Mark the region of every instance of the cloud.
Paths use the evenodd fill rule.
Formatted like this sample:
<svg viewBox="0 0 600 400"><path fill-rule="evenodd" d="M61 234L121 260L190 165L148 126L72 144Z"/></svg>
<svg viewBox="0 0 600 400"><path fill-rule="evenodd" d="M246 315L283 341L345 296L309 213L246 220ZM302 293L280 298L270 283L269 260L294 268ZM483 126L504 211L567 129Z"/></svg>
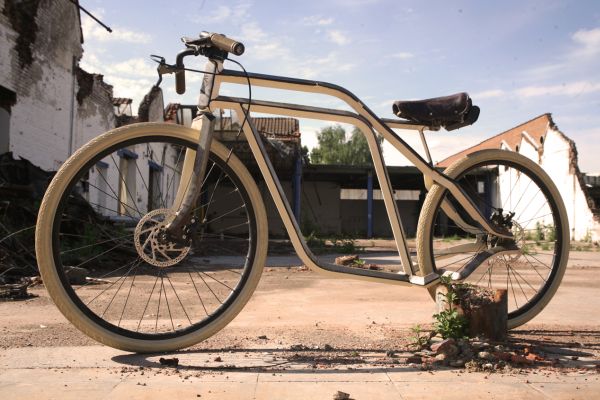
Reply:
<svg viewBox="0 0 600 400"><path fill-rule="evenodd" d="M532 97L552 95L559 95L572 97L596 92L600 91L600 83L589 81L576 81L578 82L565 83L557 85L537 86L529 86L517 89L514 91L518 96L525 97Z"/></svg>
<svg viewBox="0 0 600 400"><path fill-rule="evenodd" d="M590 62L597 62L598 58L593 56L600 55L600 28L595 28L589 30L581 29L572 34L570 47L561 55L560 60L547 64L533 67L525 71L527 75L533 76L537 79L549 79L563 73L568 73L573 74L580 70Z"/></svg>
<svg viewBox="0 0 600 400"><path fill-rule="evenodd" d="M331 25L334 21L334 19L330 17L328 18L324 18L323 16L319 15L315 15L311 16L305 17L302 20L303 25L312 26L324 26Z"/></svg>
<svg viewBox="0 0 600 400"><path fill-rule="evenodd" d="M113 31L112 33L109 32L89 17L84 17L81 24L84 40L93 40L101 42L113 42L136 43L149 43L152 38L150 34L144 32L136 31L116 26L111 27ZM97 10L92 13L101 18L104 14L104 10Z"/></svg>
<svg viewBox="0 0 600 400"><path fill-rule="evenodd" d="M338 30L331 30L327 32L328 39L332 42L339 45L344 45L349 43L350 41L346 34Z"/></svg>
<svg viewBox="0 0 600 400"><path fill-rule="evenodd" d="M222 5L219 5L214 12L206 16L198 17L196 18L200 20L205 23L217 23L222 22L231 17L232 11L230 7Z"/></svg>
<svg viewBox="0 0 600 400"><path fill-rule="evenodd" d="M403 60L414 58L414 54L409 52L398 52L400 53L396 53L389 55L390 58L394 58L398 59Z"/></svg>
<svg viewBox="0 0 600 400"><path fill-rule="evenodd" d="M589 30L579 30L572 35L572 40L580 46L574 53L581 56L591 56L600 53L600 28L597 28Z"/></svg>
<svg viewBox="0 0 600 400"><path fill-rule="evenodd" d="M106 66L107 73L117 75L126 75L138 77L158 77L157 73L156 68L151 61L140 58L133 58L125 61L114 64L110 64Z"/></svg>
<svg viewBox="0 0 600 400"><path fill-rule="evenodd" d="M496 98L501 97L506 95L505 91L501 89L492 89L473 94L471 97L476 100L483 99Z"/></svg>
<svg viewBox="0 0 600 400"><path fill-rule="evenodd" d="M324 57L316 58L316 57L307 61L296 61L287 65L290 65L291 74L299 76L299 77L309 79L328 76L333 72L346 72L354 69L356 65L353 63L343 61L339 54L336 52L331 52Z"/></svg>
<svg viewBox="0 0 600 400"><path fill-rule="evenodd" d="M267 38L267 35L263 29L259 26L257 22L249 22L242 25L241 40L249 43L262 41Z"/></svg>

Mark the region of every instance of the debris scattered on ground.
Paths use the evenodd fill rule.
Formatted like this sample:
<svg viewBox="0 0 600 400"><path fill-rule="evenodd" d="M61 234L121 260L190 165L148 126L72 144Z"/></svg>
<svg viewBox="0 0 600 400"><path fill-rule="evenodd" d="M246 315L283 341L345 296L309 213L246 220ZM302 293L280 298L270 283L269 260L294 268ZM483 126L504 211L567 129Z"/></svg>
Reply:
<svg viewBox="0 0 600 400"><path fill-rule="evenodd" d="M357 263L359 259L358 255L347 255L345 256L341 256L336 258L335 260L335 264L339 265L346 266L352 265Z"/></svg>
<svg viewBox="0 0 600 400"><path fill-rule="evenodd" d="M87 283L87 278L90 273L86 268L69 266L64 268L65 274L70 284L75 285L83 285Z"/></svg>
<svg viewBox="0 0 600 400"><path fill-rule="evenodd" d="M22 300L31 298L36 296L28 292L28 288L37 285L41 283L41 279L38 275L33 277L24 277L13 279L13 283L0 284L0 301L5 300Z"/></svg>
<svg viewBox="0 0 600 400"><path fill-rule="evenodd" d="M375 264L367 264L364 260L360 259L358 255L347 255L345 256L340 256L335 259L335 264L345 266L349 266L357 268L372 270L383 270L383 268Z"/></svg>
<svg viewBox="0 0 600 400"><path fill-rule="evenodd" d="M351 400L350 395L350 394L341 391L337 391L335 395L333 397L334 400Z"/></svg>
<svg viewBox="0 0 600 400"><path fill-rule="evenodd" d="M177 358L165 358L161 357L159 360L160 364L164 366L172 367L177 368L179 364L179 359Z"/></svg>

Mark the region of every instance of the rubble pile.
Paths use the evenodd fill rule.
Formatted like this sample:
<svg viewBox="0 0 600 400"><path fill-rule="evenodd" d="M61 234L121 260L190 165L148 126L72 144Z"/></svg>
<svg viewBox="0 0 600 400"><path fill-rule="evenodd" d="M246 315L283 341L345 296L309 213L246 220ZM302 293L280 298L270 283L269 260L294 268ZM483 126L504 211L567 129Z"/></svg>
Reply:
<svg viewBox="0 0 600 400"><path fill-rule="evenodd" d="M38 208L49 181L53 174L45 171L24 159L15 160L10 152L0 155L0 284L20 284L23 277L37 275L37 268L34 247L34 234Z"/></svg>
<svg viewBox="0 0 600 400"><path fill-rule="evenodd" d="M11 152L0 155L0 297L13 299L26 297L26 287L38 281L34 278L39 275L35 254L35 228L38 210L46 189L55 172L46 172L25 159L14 159ZM61 248L81 247L84 240L93 243L102 242L102 238L115 237L115 230L122 229L97 213L81 195L74 195L69 200L63 213L69 217L63 220L60 231L71 235L61 243ZM63 259L63 264L73 266L78 265L83 257L90 256L76 251L69 259ZM90 249L90 251L102 251L103 243ZM103 260L107 266L111 265L110 260Z"/></svg>
<svg viewBox="0 0 600 400"><path fill-rule="evenodd" d="M560 361L556 358L548 359L542 354L534 352L530 347L515 346L508 343L491 343L482 338L464 339L443 339L439 336L433 336L428 345L406 358L406 363L413 367L429 370L437 366L443 366L457 368L464 368L470 371L484 371L491 372L513 368L519 368L536 364L541 365L554 366Z"/></svg>

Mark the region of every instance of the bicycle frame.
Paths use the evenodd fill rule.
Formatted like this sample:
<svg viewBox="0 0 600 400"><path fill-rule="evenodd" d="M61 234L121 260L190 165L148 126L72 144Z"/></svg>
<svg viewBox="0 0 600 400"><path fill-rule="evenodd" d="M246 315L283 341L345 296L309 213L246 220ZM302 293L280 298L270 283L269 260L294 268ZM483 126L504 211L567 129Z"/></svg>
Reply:
<svg viewBox="0 0 600 400"><path fill-rule="evenodd" d="M481 213L469 197L453 180L437 170L406 143L391 129L406 129L422 131L430 127L400 120L380 119L352 93L339 86L323 82L252 73L247 74L223 69L221 61L209 60L207 70L215 71L214 80L210 78L210 85L203 85L199 109L204 109L203 96L209 95L211 108L229 109L248 117L243 127L246 138L294 248L302 262L312 270L326 274L396 284L430 286L440 278L435 272L425 276L418 276L419 270L412 260L408 248L405 234L380 146L376 134L380 134L423 173L427 187L434 183L446 188L460 203L468 215L488 232L499 237L511 238L511 234L492 225ZM259 135L249 116L250 111L285 116L332 121L354 125L365 134L400 258L403 271L396 273L361 269L320 262L308 247L306 243ZM249 80L252 86L328 95L343 100L354 112L284 103L219 96L220 86L224 83L247 85ZM195 152L187 150L181 178L193 177ZM444 202L443 208L450 218L469 228L449 202ZM180 208L185 189L182 185L178 191L174 207ZM194 124L193 128L206 132L205 126ZM481 230L470 226L473 231Z"/></svg>

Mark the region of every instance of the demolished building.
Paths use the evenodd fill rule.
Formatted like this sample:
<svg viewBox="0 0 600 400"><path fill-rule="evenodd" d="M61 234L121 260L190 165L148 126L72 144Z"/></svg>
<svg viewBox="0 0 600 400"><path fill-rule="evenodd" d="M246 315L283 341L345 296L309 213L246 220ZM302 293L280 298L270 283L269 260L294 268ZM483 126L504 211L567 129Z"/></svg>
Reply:
<svg viewBox="0 0 600 400"><path fill-rule="evenodd" d="M593 179L586 179L586 175L582 173L578 165L578 155L576 146L574 141L561 132L553 120L551 114L546 113L483 141L462 151L450 156L439 162L436 166L445 168L469 153L485 149L503 149L517 152L526 156L541 166L560 190L567 211L572 240L599 242L600 238L600 214L598 192L596 183L600 183Z"/></svg>

